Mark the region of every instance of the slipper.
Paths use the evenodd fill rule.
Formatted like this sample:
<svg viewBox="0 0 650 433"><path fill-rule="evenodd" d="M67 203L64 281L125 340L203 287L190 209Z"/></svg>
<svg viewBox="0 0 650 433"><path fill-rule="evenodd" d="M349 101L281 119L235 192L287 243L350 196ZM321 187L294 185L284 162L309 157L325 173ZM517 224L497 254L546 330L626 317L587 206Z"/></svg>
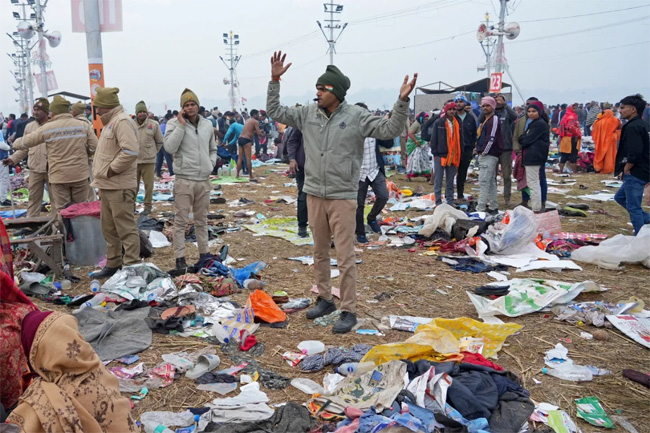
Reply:
<svg viewBox="0 0 650 433"><path fill-rule="evenodd" d="M195 305L187 305L185 306L171 307L166 310L161 314L161 318L164 320L170 317L184 317L195 313Z"/></svg>
<svg viewBox="0 0 650 433"><path fill-rule="evenodd" d="M583 190L587 190L588 188L588 187L582 184L580 184L579 187L579 189Z"/></svg>
<svg viewBox="0 0 650 433"><path fill-rule="evenodd" d="M20 285L20 289L27 295L45 295L49 294L50 290L48 287L44 286L37 282L29 282L27 281Z"/></svg>
<svg viewBox="0 0 650 433"><path fill-rule="evenodd" d="M578 209L572 208L567 206L562 209L559 210L559 214L563 216L582 217L587 217L587 215L585 211Z"/></svg>
<svg viewBox="0 0 650 433"><path fill-rule="evenodd" d="M197 362L194 367L187 371L186 377L192 379L196 379L204 374L213 370L220 364L220 358L216 355L209 354L205 355L200 355L197 360Z"/></svg>

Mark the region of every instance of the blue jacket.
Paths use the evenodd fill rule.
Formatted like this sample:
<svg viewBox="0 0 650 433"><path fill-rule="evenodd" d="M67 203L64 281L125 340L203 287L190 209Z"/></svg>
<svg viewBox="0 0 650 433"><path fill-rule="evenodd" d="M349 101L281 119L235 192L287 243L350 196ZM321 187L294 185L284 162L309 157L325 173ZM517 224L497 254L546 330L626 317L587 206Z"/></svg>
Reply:
<svg viewBox="0 0 650 433"><path fill-rule="evenodd" d="M223 140L227 142L231 145L236 145L239 137L243 130L243 124L236 122L231 124L223 139ZM232 136L232 140L228 138Z"/></svg>

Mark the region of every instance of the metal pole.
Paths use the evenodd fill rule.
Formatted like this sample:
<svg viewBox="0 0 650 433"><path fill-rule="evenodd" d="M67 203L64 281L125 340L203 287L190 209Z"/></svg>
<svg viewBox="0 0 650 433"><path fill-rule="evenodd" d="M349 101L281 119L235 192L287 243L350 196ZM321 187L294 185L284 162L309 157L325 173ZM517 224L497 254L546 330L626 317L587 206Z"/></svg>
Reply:
<svg viewBox="0 0 650 433"><path fill-rule="evenodd" d="M503 66L503 43L505 20L506 10L506 6L507 0L500 0L500 11L498 27L499 35L498 34L497 53L496 72L502 73L504 69Z"/></svg>
<svg viewBox="0 0 650 433"><path fill-rule="evenodd" d="M46 54L46 46L42 43L44 38L43 19L43 11L41 3L41 0L37 0L35 3L36 11L36 21L38 29L39 41L40 61L39 61L41 73L41 97L48 98L47 73L47 67L45 58Z"/></svg>
<svg viewBox="0 0 650 433"><path fill-rule="evenodd" d="M91 101L94 106L94 99L97 93L97 88L104 88L103 50L102 50L101 31L99 13L99 0L83 0L85 28L86 32L87 54L88 60ZM103 125L93 106L93 127L95 134L99 137Z"/></svg>
<svg viewBox="0 0 650 433"><path fill-rule="evenodd" d="M334 5L333 0L330 0L330 26L329 24L330 30L330 37L329 41L330 53L330 60L329 64L333 66L334 50L334 27L333 23L334 17Z"/></svg>

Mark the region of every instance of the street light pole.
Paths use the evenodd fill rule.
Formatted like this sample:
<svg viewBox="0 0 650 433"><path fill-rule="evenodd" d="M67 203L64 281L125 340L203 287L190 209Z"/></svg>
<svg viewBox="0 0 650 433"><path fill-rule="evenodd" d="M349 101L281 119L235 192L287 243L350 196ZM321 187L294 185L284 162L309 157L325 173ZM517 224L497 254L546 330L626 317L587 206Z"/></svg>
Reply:
<svg viewBox="0 0 650 433"><path fill-rule="evenodd" d="M41 96L47 99L48 95L47 71L46 48L44 42L44 31L43 8L41 5L41 0L36 0L35 5L36 21L39 37L39 62L41 73Z"/></svg>

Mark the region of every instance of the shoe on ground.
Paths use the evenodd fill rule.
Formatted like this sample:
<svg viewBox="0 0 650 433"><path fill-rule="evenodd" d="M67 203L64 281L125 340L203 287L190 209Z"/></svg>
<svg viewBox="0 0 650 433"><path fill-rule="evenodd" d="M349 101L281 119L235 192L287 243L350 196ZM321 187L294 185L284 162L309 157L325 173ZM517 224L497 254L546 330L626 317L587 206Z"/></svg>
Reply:
<svg viewBox="0 0 650 433"><path fill-rule="evenodd" d="M224 263L227 259L228 255L229 247L228 245L223 245L220 250L219 254L219 258L222 263Z"/></svg>
<svg viewBox="0 0 650 433"><path fill-rule="evenodd" d="M351 331L353 327L357 324L356 314L343 311L338 321L334 325L332 331L333 333L340 334L347 333Z"/></svg>
<svg viewBox="0 0 650 433"><path fill-rule="evenodd" d="M565 207L559 211L560 215L564 216L579 217L587 217L587 213L585 211L567 206Z"/></svg>
<svg viewBox="0 0 650 433"><path fill-rule="evenodd" d="M306 318L312 320L326 315L336 311L336 304L332 301L327 301L319 297L316 302L316 305L308 310L307 310L306 314Z"/></svg>
<svg viewBox="0 0 650 433"><path fill-rule="evenodd" d="M298 231L298 236L302 238L306 238L309 236L307 231L307 227L301 226L299 226Z"/></svg>
<svg viewBox="0 0 650 433"><path fill-rule="evenodd" d="M10 200L6 199L1 202L0 203L1 206L11 206L11 204L12 204Z"/></svg>
<svg viewBox="0 0 650 433"><path fill-rule="evenodd" d="M567 203L567 205L565 206L575 209L582 210L584 211L589 210L589 205L584 203Z"/></svg>
<svg viewBox="0 0 650 433"><path fill-rule="evenodd" d="M121 269L121 265L120 267L109 267L105 266L102 270L94 272L89 276L93 278L100 279L109 278L113 276L117 271Z"/></svg>
<svg viewBox="0 0 650 433"><path fill-rule="evenodd" d="M361 234L363 235L358 235L356 239L359 244L368 244L369 242L365 234Z"/></svg>
<svg viewBox="0 0 650 433"><path fill-rule="evenodd" d="M371 229L374 233L381 233L381 230L379 225L376 220L372 221L368 221L368 224Z"/></svg>
<svg viewBox="0 0 650 433"><path fill-rule="evenodd" d="M180 257L182 258L176 258L176 262L175 260L177 270L182 270L187 269L187 266L186 261L184 257Z"/></svg>

